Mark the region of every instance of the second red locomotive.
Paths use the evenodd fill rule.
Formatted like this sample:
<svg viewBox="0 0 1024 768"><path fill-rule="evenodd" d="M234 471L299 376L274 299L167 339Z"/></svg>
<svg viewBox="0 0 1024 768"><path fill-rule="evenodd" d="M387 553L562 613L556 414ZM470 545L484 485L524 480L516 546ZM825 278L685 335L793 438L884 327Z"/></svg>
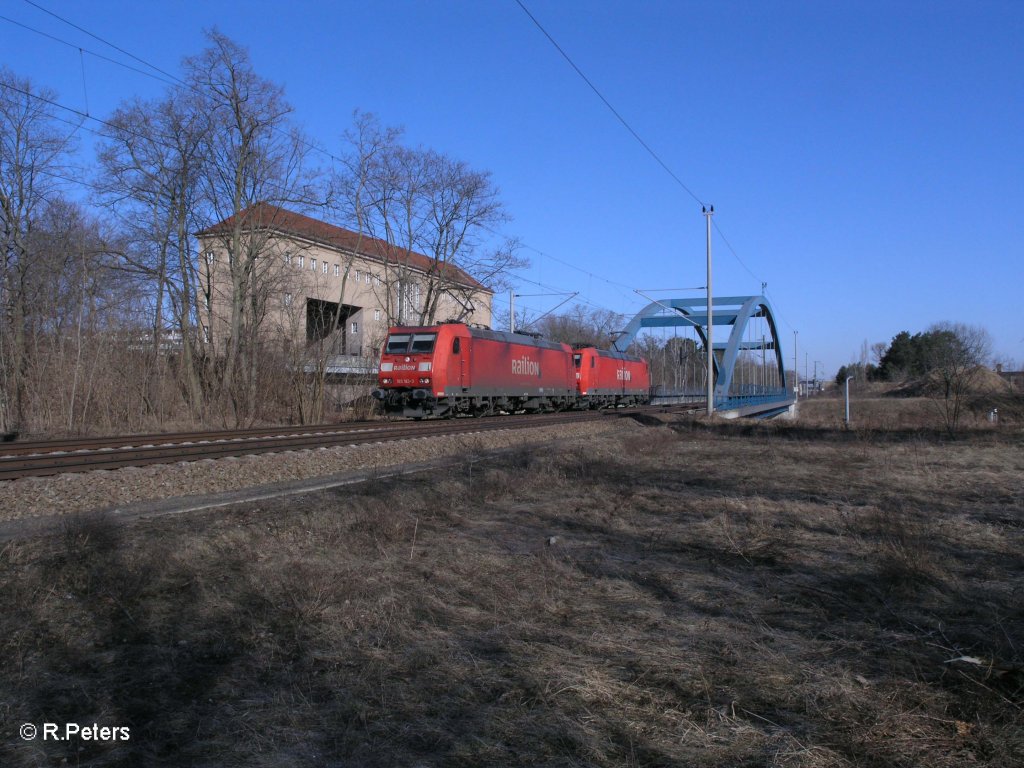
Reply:
<svg viewBox="0 0 1024 768"><path fill-rule="evenodd" d="M524 411L535 412L641 403L646 400L649 384L646 363L637 358L619 353L587 348L575 352L568 346L527 335L475 328L459 323L446 323L432 326L391 328L381 357L377 388L373 393L387 411L414 418Z"/></svg>
<svg viewBox="0 0 1024 768"><path fill-rule="evenodd" d="M619 352L587 347L575 350L574 355L578 394L582 402L593 408L637 405L649 399L650 382L648 364L638 357Z"/></svg>

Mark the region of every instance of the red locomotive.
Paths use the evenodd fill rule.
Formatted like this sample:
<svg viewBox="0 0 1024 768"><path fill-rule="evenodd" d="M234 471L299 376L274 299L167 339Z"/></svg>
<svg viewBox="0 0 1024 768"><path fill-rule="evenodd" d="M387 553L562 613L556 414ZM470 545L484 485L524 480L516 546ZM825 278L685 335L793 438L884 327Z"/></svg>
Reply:
<svg viewBox="0 0 1024 768"><path fill-rule="evenodd" d="M593 408L636 405L648 401L650 386L649 371L646 362L639 358L619 352L587 347L576 350L573 355L576 372L578 394L582 402Z"/></svg>
<svg viewBox="0 0 1024 768"><path fill-rule="evenodd" d="M548 341L528 335L474 328L460 323L446 323L428 327L391 327L381 358L377 389L372 393L386 411L414 418L524 411L533 412L598 407L645 401L649 384L646 363L636 357L588 348L574 353L568 345ZM581 366L588 366L585 377ZM580 390L584 381L588 391Z"/></svg>

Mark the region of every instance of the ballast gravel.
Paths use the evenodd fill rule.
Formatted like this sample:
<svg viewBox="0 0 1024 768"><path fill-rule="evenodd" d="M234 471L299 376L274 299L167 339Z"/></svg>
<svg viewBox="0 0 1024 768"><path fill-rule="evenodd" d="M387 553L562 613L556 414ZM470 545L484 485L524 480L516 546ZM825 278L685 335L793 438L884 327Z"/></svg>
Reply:
<svg viewBox="0 0 1024 768"><path fill-rule="evenodd" d="M588 438L640 427L630 419L609 419L572 425L491 431L351 446L344 446L113 470L101 470L39 478L27 478L0 483L0 522L114 508L138 502L218 493L325 476L341 472L393 467L449 456L466 455L513 446Z"/></svg>

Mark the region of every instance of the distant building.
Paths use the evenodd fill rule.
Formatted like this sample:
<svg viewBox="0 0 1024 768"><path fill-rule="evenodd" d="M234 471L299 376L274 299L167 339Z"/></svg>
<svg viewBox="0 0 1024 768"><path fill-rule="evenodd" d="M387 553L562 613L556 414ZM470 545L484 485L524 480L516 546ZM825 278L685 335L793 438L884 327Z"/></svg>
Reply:
<svg viewBox="0 0 1024 768"><path fill-rule="evenodd" d="M328 349L330 355L375 357L390 325L451 320L490 326L493 292L456 266L438 262L422 254L269 204L260 204L196 234L200 244L199 285L201 309L200 331L216 350L223 350L230 333L232 296L243 295L250 304L246 311L255 319L255 335L262 341L277 339L289 344ZM240 289L233 285L228 260L232 252L240 263L251 263L251 270L242 276L235 270L236 279L249 281Z"/></svg>

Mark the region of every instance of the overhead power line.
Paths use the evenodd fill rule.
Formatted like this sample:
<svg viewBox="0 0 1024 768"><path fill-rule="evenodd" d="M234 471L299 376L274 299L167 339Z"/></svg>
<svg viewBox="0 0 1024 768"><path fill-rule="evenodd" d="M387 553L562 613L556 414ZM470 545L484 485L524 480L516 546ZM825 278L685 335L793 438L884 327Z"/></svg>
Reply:
<svg viewBox="0 0 1024 768"><path fill-rule="evenodd" d="M634 138L647 152L669 175L684 190L699 204L706 205L706 203L685 184L637 132L601 92L529 10L521 0L514 0L518 5L580 77L590 88Z"/></svg>
<svg viewBox="0 0 1024 768"><path fill-rule="evenodd" d="M0 86L24 95L28 97L79 116L84 120L91 120L113 130L140 138L171 151L177 151L178 147L130 129L124 126L119 126L103 119L90 115L83 111L60 103L6 82L0 82ZM279 184L267 181L267 186L283 193L290 194L290 190ZM65 179L86 187L94 187L84 180ZM76 126L76 130L81 129L96 133L81 124L68 123ZM64 140L67 141L74 135L74 131ZM56 116L52 116L62 122L68 122Z"/></svg>
<svg viewBox="0 0 1024 768"><path fill-rule="evenodd" d="M715 220L712 218L712 225L728 249L747 273L756 280L760 279L746 265L728 240Z"/></svg>
<svg viewBox="0 0 1024 768"><path fill-rule="evenodd" d="M586 275L591 278L615 286L629 290L633 290L631 286L607 279L550 254L523 243L522 247L539 255L552 260Z"/></svg>
<svg viewBox="0 0 1024 768"><path fill-rule="evenodd" d="M174 75L150 63L109 41L101 37L31 0L23 0L29 5L51 16L102 43L125 55L139 63L183 85L186 84Z"/></svg>
<svg viewBox="0 0 1024 768"><path fill-rule="evenodd" d="M526 283L548 291L553 292L558 295L567 295L574 293L574 297L578 303L586 305L594 309L606 311L616 314L624 314L619 311L603 304L597 303L581 292L577 292L567 291L562 288L530 279L517 274L515 274L515 280L519 283Z"/></svg>
<svg viewBox="0 0 1024 768"><path fill-rule="evenodd" d="M177 85L175 82L109 57L92 50L76 45L69 41L0 14L0 20L56 42L94 57L136 73L159 81L169 85Z"/></svg>
<svg viewBox="0 0 1024 768"><path fill-rule="evenodd" d="M61 43L88 53L116 65L154 79L174 87L186 88L200 95L204 95L200 89L163 69L50 10L31 0L23 0L29 5L57 19L67 25L110 47L137 62L164 76L160 77L150 72L143 71L122 62L82 48L70 42L2 16L0 18L11 23ZM301 143L328 158L333 162L340 162L340 158L317 144L299 137ZM287 131L274 127L270 129L282 135L290 135Z"/></svg>
<svg viewBox="0 0 1024 768"><path fill-rule="evenodd" d="M516 3L578 75L633 137L643 148L681 188L703 207L708 206L660 157L601 92L597 87L529 10L522 0L515 0ZM743 261L725 236L717 222L713 222L714 227L729 251L737 261L755 280L760 280Z"/></svg>

